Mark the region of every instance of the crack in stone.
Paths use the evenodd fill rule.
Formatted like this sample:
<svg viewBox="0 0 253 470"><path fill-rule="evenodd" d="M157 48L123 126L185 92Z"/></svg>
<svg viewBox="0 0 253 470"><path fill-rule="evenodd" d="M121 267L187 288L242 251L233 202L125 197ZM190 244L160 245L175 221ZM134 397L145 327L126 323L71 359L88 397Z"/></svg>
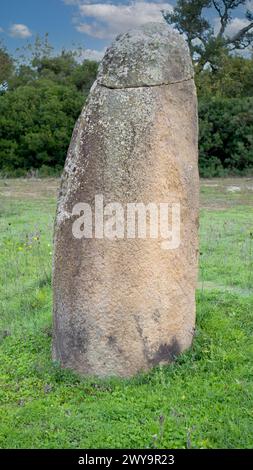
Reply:
<svg viewBox="0 0 253 470"><path fill-rule="evenodd" d="M194 77L191 77L186 79L165 83L155 84L151 84L147 85L147 84L132 86L134 85L128 86L109 86L102 83L97 82L97 85L104 88L115 90L138 89L136 88L151 88L156 87L167 86L175 84L182 83L193 80Z"/></svg>

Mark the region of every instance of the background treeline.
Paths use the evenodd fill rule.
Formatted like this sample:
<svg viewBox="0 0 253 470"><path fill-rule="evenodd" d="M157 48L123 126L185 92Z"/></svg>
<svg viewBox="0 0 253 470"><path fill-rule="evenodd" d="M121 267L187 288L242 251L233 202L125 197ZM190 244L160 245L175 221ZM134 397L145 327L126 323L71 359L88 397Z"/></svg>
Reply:
<svg viewBox="0 0 253 470"><path fill-rule="evenodd" d="M242 175L253 174L253 60L248 58L227 56L219 69L205 70L196 75L196 81L198 93L199 109L199 161L200 175L206 177L211 176Z"/></svg>
<svg viewBox="0 0 253 470"><path fill-rule="evenodd" d="M21 176L29 173L44 176L49 176L59 173L63 167L73 128L87 97L90 88L95 79L98 66L97 62L88 60L81 61L78 53L64 50L58 54L54 54L46 39L42 41L37 39L35 45L31 46L17 62L12 59L4 47L0 47L0 171L2 175L11 176Z"/></svg>
<svg viewBox="0 0 253 470"><path fill-rule="evenodd" d="M26 54L16 63L2 45L0 49L0 172L2 176L20 176L36 173L41 176L50 176L60 172L64 163L74 124L84 104L91 86L96 76L98 63L87 60L82 61L76 53L65 51L55 55L47 42L37 41L29 52L29 61ZM225 54L219 67L208 67L196 72L196 79L199 101L199 117L200 131L199 140L200 154L199 158L200 174L206 177L253 173L253 59Z"/></svg>

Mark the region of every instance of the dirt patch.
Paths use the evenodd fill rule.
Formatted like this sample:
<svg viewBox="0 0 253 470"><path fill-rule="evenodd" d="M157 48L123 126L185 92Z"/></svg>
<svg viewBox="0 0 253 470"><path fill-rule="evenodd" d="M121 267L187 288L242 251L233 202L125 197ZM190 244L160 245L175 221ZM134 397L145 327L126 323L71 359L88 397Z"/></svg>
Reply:
<svg viewBox="0 0 253 470"><path fill-rule="evenodd" d="M253 177L251 178L215 178L211 180L203 179L201 180L200 203L200 207L209 210L225 210L240 205L249 206L253 206ZM35 199L42 200L50 198L56 198L60 183L60 178L36 179L31 178L29 179L0 179L0 197L6 198L25 199ZM235 191L230 191L229 188L240 188Z"/></svg>
<svg viewBox="0 0 253 470"><path fill-rule="evenodd" d="M240 178L216 178L212 180L201 180L200 203L201 208L204 208L210 210L225 210L240 205L249 206L253 206L253 178L244 177Z"/></svg>
<svg viewBox="0 0 253 470"><path fill-rule="evenodd" d="M0 196L9 198L32 199L46 199L56 197L60 183L60 179L53 179L16 179L0 180Z"/></svg>

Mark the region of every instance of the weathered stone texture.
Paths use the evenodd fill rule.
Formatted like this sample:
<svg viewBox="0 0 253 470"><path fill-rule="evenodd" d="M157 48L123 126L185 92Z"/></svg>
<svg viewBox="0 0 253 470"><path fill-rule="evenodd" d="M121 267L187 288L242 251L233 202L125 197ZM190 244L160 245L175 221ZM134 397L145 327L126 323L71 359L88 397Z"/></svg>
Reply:
<svg viewBox="0 0 253 470"><path fill-rule="evenodd" d="M54 328L53 357L65 367L69 367L82 373L101 376L129 376L158 364L170 362L175 356L191 345L195 321L195 292L197 272L198 187L197 118L197 102L191 62L188 50L181 36L164 25L149 24L140 29L119 36L106 53L87 103L75 127L62 178L55 225L55 245L53 279L54 301ZM130 203L137 202L181 202L181 244L176 250L161 250L161 239L121 239L112 241L105 239L75 239L72 234L72 224L76 217L72 215L73 206L78 202L89 202L93 207L95 194L103 194L105 204L112 202Z"/></svg>

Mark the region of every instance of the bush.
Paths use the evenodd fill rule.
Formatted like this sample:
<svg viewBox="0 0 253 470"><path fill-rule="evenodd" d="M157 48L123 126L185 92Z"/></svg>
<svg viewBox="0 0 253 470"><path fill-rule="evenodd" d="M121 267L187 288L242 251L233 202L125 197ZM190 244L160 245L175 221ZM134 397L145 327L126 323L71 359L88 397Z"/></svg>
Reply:
<svg viewBox="0 0 253 470"><path fill-rule="evenodd" d="M59 85L49 80L41 79L36 81L32 85L20 86L16 90L6 92L0 99L0 171L8 173L13 172L19 168L26 170L33 168L37 169L45 165L49 167L63 166L73 128L85 100L85 96L73 86Z"/></svg>
<svg viewBox="0 0 253 470"><path fill-rule="evenodd" d="M199 125L200 129L199 140L199 161L200 175L204 177L219 176L224 176L228 174L248 174L253 173L253 97L249 98L216 98L203 98L199 100Z"/></svg>
<svg viewBox="0 0 253 470"><path fill-rule="evenodd" d="M30 173L42 176L58 175L63 166L74 125L84 103L90 87L96 76L97 64L91 60L79 65L70 53L63 53L57 57L42 57L29 66L21 66L9 80L7 88L0 93L0 175L11 176L24 176ZM237 59L229 59L229 73L221 73L215 76L208 70L196 79L199 93L199 160L200 176L207 177L240 174L244 175L253 173L253 98L245 95L252 93L249 77L252 69L252 61L244 61ZM241 65L248 78L243 80L240 73ZM244 90L238 85L243 81ZM227 96L223 95L227 89Z"/></svg>
<svg viewBox="0 0 253 470"><path fill-rule="evenodd" d="M13 60L0 43L0 175L11 176L37 175L46 176L58 174L64 163L74 125L84 104L90 88L96 76L98 65L96 61L84 60L81 64L75 52L62 50L58 55L52 55L53 51L46 34L45 40L36 39L34 46L28 47L30 57L21 56L22 63L25 57L27 62L20 64L18 60Z"/></svg>

